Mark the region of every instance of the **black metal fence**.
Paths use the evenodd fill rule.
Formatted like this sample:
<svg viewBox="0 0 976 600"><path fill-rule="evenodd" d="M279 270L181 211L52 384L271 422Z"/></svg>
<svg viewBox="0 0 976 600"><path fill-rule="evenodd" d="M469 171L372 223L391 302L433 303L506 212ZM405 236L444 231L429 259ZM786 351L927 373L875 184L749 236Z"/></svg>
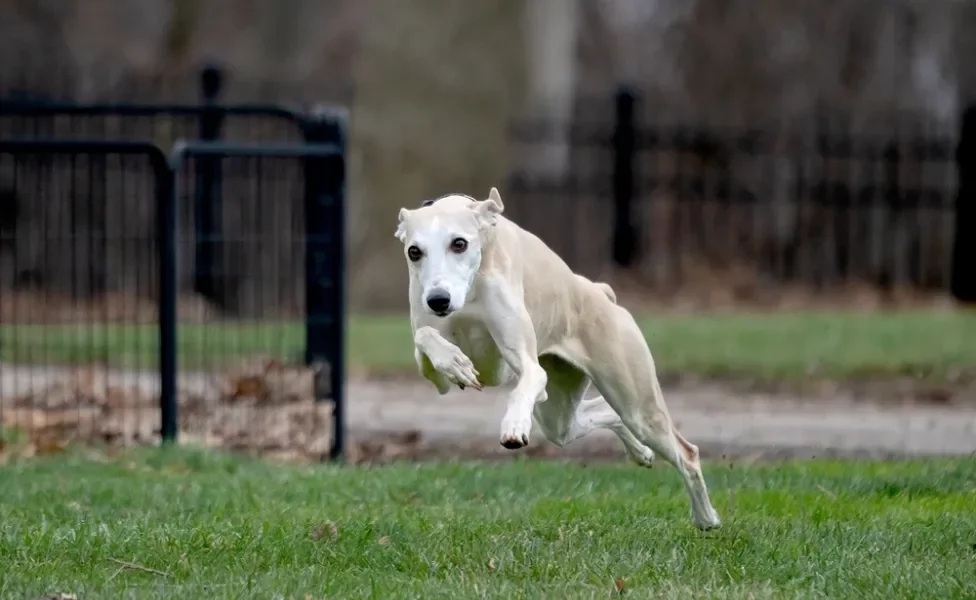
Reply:
<svg viewBox="0 0 976 600"><path fill-rule="evenodd" d="M0 108L0 137L20 139L148 140L163 148L170 147L178 138L243 143L318 143L325 133L317 122L298 109L274 105L252 104L227 105L218 103L223 76L212 66L201 73L201 104L88 104L5 101ZM183 270L193 276L193 291L222 309L242 315L257 314L263 308L253 303L260 295L249 289L284 285L284 281L260 281L253 278L254 270L240 269L236 279L228 273L227 260L234 266L256 262L269 251L285 263L286 249L294 244L287 236L277 236L283 247L262 249L262 256L255 249L244 257L222 257L223 238L240 238L242 228L254 231L256 224L239 219L241 207L226 198L245 198L256 176L263 183L274 182L283 196L301 194L302 173L297 162L282 162L254 177L247 172L222 173L219 161L209 158L195 161L192 182L193 201L184 216L185 225L194 229L193 247L185 253L194 257L195 264ZM279 211L278 221L289 218L288 203L257 201L268 203L261 217ZM106 214L127 214L117 197L113 206L106 206ZM98 293L103 284L92 279L90 293ZM281 273L294 282L295 274L284 268ZM252 206L249 214L257 218L259 210ZM119 225L127 229L137 224L124 222ZM218 282L216 273L222 270L226 275ZM146 264L142 269L150 273L150 265ZM67 211L66 206L52 208ZM261 219L270 226L271 220Z"/></svg>
<svg viewBox="0 0 976 600"><path fill-rule="evenodd" d="M612 122L581 115L573 126L559 131L560 123L519 123L513 135L523 157L554 141L554 131L571 147L565 176L542 179L529 168L513 173L509 193L520 198L508 204L514 217L552 246L577 270L599 278L607 265L615 265L660 290L675 289L697 278L705 278L706 286L738 285L777 286L795 284L815 292L859 283L883 292L898 288L950 291L961 300L976 301L976 271L967 268L963 258L976 242L976 188L971 178L976 169L976 106L966 111L958 131L933 132L921 126L858 131L853 119L822 116L781 128L757 129L690 126L655 121L641 109L640 95L624 88L599 113L613 115Z"/></svg>
<svg viewBox="0 0 976 600"><path fill-rule="evenodd" d="M185 437L249 449L341 455L344 446L343 379L345 116L333 109L310 113L274 106L229 106L207 101L198 106L83 105L4 102L0 108L0 337L0 358L6 365L0 377L0 410L15 411L13 420L28 418L64 428L66 421L103 438ZM204 75L205 91L214 84L212 72Z"/></svg>

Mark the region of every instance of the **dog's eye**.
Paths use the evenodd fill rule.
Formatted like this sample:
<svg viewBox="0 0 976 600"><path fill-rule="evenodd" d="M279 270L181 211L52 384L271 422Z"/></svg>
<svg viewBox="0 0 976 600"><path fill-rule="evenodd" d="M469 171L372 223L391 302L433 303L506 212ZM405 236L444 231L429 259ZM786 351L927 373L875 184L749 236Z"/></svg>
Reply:
<svg viewBox="0 0 976 600"><path fill-rule="evenodd" d="M465 239L461 238L455 238L451 243L450 247L453 252L458 253L462 253L467 249L468 243Z"/></svg>
<svg viewBox="0 0 976 600"><path fill-rule="evenodd" d="M410 246L407 251L408 258L414 262L418 261L422 258L423 254L421 250L416 246Z"/></svg>

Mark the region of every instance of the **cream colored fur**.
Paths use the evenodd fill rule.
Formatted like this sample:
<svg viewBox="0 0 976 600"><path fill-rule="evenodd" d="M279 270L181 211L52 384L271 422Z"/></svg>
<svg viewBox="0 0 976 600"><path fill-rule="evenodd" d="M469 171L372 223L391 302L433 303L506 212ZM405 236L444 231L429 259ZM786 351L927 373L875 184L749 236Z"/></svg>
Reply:
<svg viewBox="0 0 976 600"><path fill-rule="evenodd" d="M403 243L410 274L409 297L416 358L420 372L444 395L453 386L465 387L500 386L513 382L499 438L504 448L515 449L528 445L533 416L547 439L561 447L601 427L616 433L635 462L649 467L656 453L676 467L684 479L691 502L692 520L702 529L719 527L720 519L711 504L700 466L698 449L678 433L666 407L651 352L631 313L618 305L611 287L576 274L539 238L502 216L504 207L498 191L492 187L487 200L477 201L465 195L450 195L415 210L401 209L396 236ZM603 396L585 399L591 380Z"/></svg>

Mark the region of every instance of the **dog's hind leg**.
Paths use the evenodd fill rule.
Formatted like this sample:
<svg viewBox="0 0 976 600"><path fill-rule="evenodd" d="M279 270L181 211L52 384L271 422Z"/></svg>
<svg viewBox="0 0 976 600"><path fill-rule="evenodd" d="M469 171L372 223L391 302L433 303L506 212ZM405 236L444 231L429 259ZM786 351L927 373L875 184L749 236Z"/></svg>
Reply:
<svg viewBox="0 0 976 600"><path fill-rule="evenodd" d="M623 309L617 309L614 332L609 336L606 331L597 332L588 340L590 355L604 357L591 365L594 383L636 438L670 463L681 473L690 499L692 520L699 529L710 529L720 526L720 518L711 503L700 465L698 448L680 435L674 426L665 403L653 360L642 335L631 315Z"/></svg>
<svg viewBox="0 0 976 600"><path fill-rule="evenodd" d="M638 440L634 435L623 423L619 416L601 395L590 399L583 400L579 405L577 421L584 423L590 423L592 427L599 427L607 429L615 433L624 445L629 457L638 465L644 467L652 467L655 456L653 450Z"/></svg>
<svg viewBox="0 0 976 600"><path fill-rule="evenodd" d="M650 398L643 397L638 388L631 390L604 380L599 383L605 388L609 403L614 402L624 424L638 440L676 467L682 475L691 504L691 517L696 526L704 530L720 527L720 520L711 502L701 469L698 448L680 435L663 405L663 396L654 374Z"/></svg>
<svg viewBox="0 0 976 600"><path fill-rule="evenodd" d="M590 380L583 372L556 356L547 355L540 358L540 363L547 373L547 401L536 405L533 413L537 423L548 440L558 446L563 447L597 429L603 428L614 432L623 443L631 459L641 466L650 467L654 458L654 452L638 440L622 422L618 414L600 396L585 400L585 395L590 385Z"/></svg>
<svg viewBox="0 0 976 600"><path fill-rule="evenodd" d="M574 412L565 412L559 406L572 404L571 394L566 390L557 390L550 386L546 388L550 398L546 402L536 405L534 415L541 428L549 441L561 447L587 435L597 429L607 429L616 434L623 444L629 457L638 465L644 467L652 467L655 456L654 451L639 441L622 422L618 414L600 396L581 401Z"/></svg>

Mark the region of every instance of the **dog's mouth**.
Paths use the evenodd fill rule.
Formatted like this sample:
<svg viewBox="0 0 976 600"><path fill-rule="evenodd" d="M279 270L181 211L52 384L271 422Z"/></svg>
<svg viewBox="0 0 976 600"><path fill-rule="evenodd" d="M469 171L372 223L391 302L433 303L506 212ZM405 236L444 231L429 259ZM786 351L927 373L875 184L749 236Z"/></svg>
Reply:
<svg viewBox="0 0 976 600"><path fill-rule="evenodd" d="M435 311L433 314L436 316L441 317L445 317L451 314L453 311L449 309L442 311Z"/></svg>

